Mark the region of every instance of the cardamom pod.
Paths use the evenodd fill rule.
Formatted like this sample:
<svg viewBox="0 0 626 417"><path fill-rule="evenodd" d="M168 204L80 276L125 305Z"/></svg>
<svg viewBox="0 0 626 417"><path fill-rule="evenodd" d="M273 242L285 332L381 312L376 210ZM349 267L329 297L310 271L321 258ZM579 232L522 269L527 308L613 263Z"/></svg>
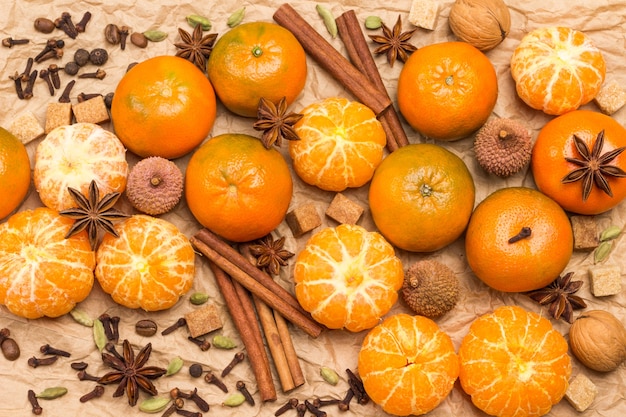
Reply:
<svg viewBox="0 0 626 417"><path fill-rule="evenodd" d="M164 410L171 400L171 398L163 397L152 397L143 401L139 405L139 410L143 412L150 413L157 413Z"/></svg>
<svg viewBox="0 0 626 417"><path fill-rule="evenodd" d="M160 42L164 40L168 37L168 33L158 30L148 30L144 32L143 33L143 34L146 38L147 39L152 42Z"/></svg>
<svg viewBox="0 0 626 417"><path fill-rule="evenodd" d="M201 292L194 292L190 297L190 302L195 305L199 305L203 304L208 301L209 297L209 295L205 293Z"/></svg>
<svg viewBox="0 0 626 417"><path fill-rule="evenodd" d="M382 25L382 19L378 16L368 16L365 20L365 25L366 29L373 30L379 29Z"/></svg>
<svg viewBox="0 0 626 417"><path fill-rule="evenodd" d="M102 352L104 348L108 341L104 328L102 321L99 319L93 319L93 335L94 341L96 345L100 352Z"/></svg>
<svg viewBox="0 0 626 417"><path fill-rule="evenodd" d="M175 374L180 371L184 363L181 357L176 357L171 360L166 369L166 374L165 372L164 376L170 376Z"/></svg>
<svg viewBox="0 0 626 417"><path fill-rule="evenodd" d="M594 259L595 263L599 263L606 259L610 253L610 252L612 248L612 243L609 241L604 241L599 244L599 246L595 249L594 254Z"/></svg>
<svg viewBox="0 0 626 417"><path fill-rule="evenodd" d="M332 38L334 38L337 36L338 30L336 22L334 17L331 11L323 6L319 4L315 7L318 13L322 19L326 27Z"/></svg>
<svg viewBox="0 0 626 417"><path fill-rule="evenodd" d="M41 392L36 395L36 397L41 399L50 400L58 398L64 395L68 392L68 389L64 387L50 387L45 389Z"/></svg>
<svg viewBox="0 0 626 417"><path fill-rule="evenodd" d="M200 15L195 14L191 14L186 17L188 24L194 28L199 24L201 25L203 30L206 31L210 30L212 26L212 24L208 18Z"/></svg>
<svg viewBox="0 0 626 417"><path fill-rule="evenodd" d="M320 374L323 379L328 383L334 386L335 384L336 386L339 381L339 377L337 373L332 369L324 366L320 368Z"/></svg>
<svg viewBox="0 0 626 417"><path fill-rule="evenodd" d="M617 238L620 234L622 230L619 226L613 225L612 225L603 230L600 235L600 241L602 242L610 240Z"/></svg>
<svg viewBox="0 0 626 417"><path fill-rule="evenodd" d="M242 22L245 15L245 7L242 7L237 10L231 14L227 20L227 25L232 28L238 25Z"/></svg>
<svg viewBox="0 0 626 417"><path fill-rule="evenodd" d="M235 407L239 406L245 402L246 400L245 396L242 393L238 392L232 394L226 398L222 404L225 406L231 407Z"/></svg>
<svg viewBox="0 0 626 417"><path fill-rule="evenodd" d="M214 347L221 349L232 349L236 347L237 347L237 345L235 341L230 338L226 336L221 335L217 335L212 338L212 343Z"/></svg>
<svg viewBox="0 0 626 417"><path fill-rule="evenodd" d="M70 313L71 317L78 323L84 326L88 327L92 327L94 322L92 318L85 312L79 309L75 308L70 311Z"/></svg>

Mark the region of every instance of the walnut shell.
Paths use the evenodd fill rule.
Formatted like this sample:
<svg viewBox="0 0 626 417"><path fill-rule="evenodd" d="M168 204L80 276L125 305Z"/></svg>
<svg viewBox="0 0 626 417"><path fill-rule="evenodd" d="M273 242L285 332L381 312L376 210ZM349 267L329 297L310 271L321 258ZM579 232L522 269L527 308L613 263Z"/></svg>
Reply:
<svg viewBox="0 0 626 417"><path fill-rule="evenodd" d="M503 41L509 33L511 22L510 12L503 0L456 0L452 6L449 15L449 25L453 33L461 40L471 44L483 52L492 49Z"/></svg>
<svg viewBox="0 0 626 417"><path fill-rule="evenodd" d="M626 359L626 329L619 319L609 312L601 310L592 310L580 315L571 326L569 336L570 347L574 356L588 368L602 372L608 372L617 369Z"/></svg>

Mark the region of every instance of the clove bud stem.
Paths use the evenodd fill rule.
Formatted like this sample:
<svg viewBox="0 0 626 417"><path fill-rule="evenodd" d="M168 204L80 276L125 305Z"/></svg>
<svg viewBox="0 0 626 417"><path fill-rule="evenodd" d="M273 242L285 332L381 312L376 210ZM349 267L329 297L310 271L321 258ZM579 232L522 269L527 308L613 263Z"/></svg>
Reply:
<svg viewBox="0 0 626 417"><path fill-rule="evenodd" d="M237 352L234 356L230 363L224 368L221 374L222 378L229 374L236 365L244 360L245 356L246 355L242 352Z"/></svg>
<svg viewBox="0 0 626 417"><path fill-rule="evenodd" d="M71 355L69 352L51 347L49 344L45 344L40 347L40 352L47 355L53 355L66 357L70 357Z"/></svg>

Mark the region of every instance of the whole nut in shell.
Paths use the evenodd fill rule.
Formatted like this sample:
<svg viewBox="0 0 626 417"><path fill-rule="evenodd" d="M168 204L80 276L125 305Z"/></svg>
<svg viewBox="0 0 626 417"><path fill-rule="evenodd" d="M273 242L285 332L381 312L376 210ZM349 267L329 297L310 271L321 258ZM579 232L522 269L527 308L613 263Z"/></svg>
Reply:
<svg viewBox="0 0 626 417"><path fill-rule="evenodd" d="M602 372L609 372L618 368L626 359L626 329L621 321L611 313L603 310L591 310L583 313L576 319L570 328L569 337L570 347L574 356L588 368Z"/></svg>
<svg viewBox="0 0 626 417"><path fill-rule="evenodd" d="M510 12L503 0L456 0L450 9L449 18L449 25L453 33L461 40L471 44L482 51L487 51L495 47L505 39L510 30L511 21Z"/></svg>

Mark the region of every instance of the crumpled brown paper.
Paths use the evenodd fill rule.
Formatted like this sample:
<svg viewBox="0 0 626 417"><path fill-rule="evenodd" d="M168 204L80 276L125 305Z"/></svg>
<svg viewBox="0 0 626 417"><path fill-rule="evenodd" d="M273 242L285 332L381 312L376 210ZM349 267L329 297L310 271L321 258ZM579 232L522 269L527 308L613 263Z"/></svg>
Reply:
<svg viewBox="0 0 626 417"><path fill-rule="evenodd" d="M239 7L246 6L245 21L272 21L273 12L284 2L275 0L247 1L193 2L180 0L84 1L11 0L0 16L1 37L30 38L30 44L0 49L0 125L7 128L14 117L25 111L32 111L43 125L47 103L57 100L60 90L51 98L43 82L37 82L32 100L18 100L9 76L24 69L26 58L39 52L48 38L54 35L66 39L64 63L72 59L73 51L80 48L106 47L110 53L105 80L78 79L71 96L74 103L79 92L107 94L113 91L129 63L162 54L174 54L178 27L190 30L184 18L193 13L209 17L213 23L212 32L225 33L227 17ZM192 379L186 370L191 363L201 363L206 369L221 370L230 361L233 352L214 349L202 352L187 340L186 329L179 330L168 336L140 337L133 330L138 319L151 318L163 329L194 308L186 296L170 310L150 313L130 310L115 304L96 284L91 294L79 307L94 317L106 313L120 316L121 339L129 339L137 350L150 341L154 346L149 364L165 367L172 358L179 356L186 362L180 374L158 379L155 384L162 396L175 386L187 391L196 387L212 407L207 415L270 416L291 397L305 399L314 397L341 398L348 389L345 368L356 369L359 347L366 332L327 331L315 340L293 327L292 335L307 380L306 384L289 393L280 392L277 402L229 409L220 404L227 396L201 379ZM137 408L130 408L124 398L111 398L114 387L107 387L103 397L84 404L77 400L94 387L96 383L79 381L69 364L74 361L86 361L89 373L101 375L108 371L102 363L93 342L91 329L78 324L68 315L55 319L24 320L13 315L0 306L0 327L9 327L23 354L18 361L10 362L0 356L1 415L30 415L27 389L37 392L52 386L65 386L70 390L64 397L51 401L41 401L46 416L65 416L142 415ZM607 65L607 80L626 81L626 63L623 59L626 3L602 0L584 1L532 0L516 2L508 0L512 21L510 34L498 47L486 53L497 71L500 92L493 116L514 118L523 122L536 134L551 117L529 108L517 98L509 69L509 57L523 35L539 26L564 25L583 31L602 49ZM455 309L437 321L438 325L451 336L457 349L471 322L480 315L491 312L500 305L517 305L547 315L546 311L523 295L502 293L488 289L473 276L464 258L463 241L459 239L448 247L431 254L397 252L406 266L419 259L432 258L445 262L461 280L461 297ZM626 411L624 395L625 366L606 374L590 371L573 358L573 376L583 373L598 387L598 394L588 411L579 413L564 399L550 411L552 416L622 416ZM472 138L438 144L459 155L472 171L477 188L476 204L497 189L507 186L535 186L528 169L506 180L487 175L476 163L472 150ZM318 0L337 16L353 8L361 21L369 15L379 15L390 27L401 14L406 29L411 0L391 1L383 10L378 2ZM588 301L588 309L607 309L624 321L626 301L625 291L612 297L597 298L591 295L587 270L593 263L593 254L576 252L566 269L585 282L579 294ZM141 49L129 44L124 51L105 43L103 31L107 23L130 26L134 32L157 28L170 34L166 40ZM332 96L351 96L310 58L307 87L291 108L296 111L313 102ZM94 15L85 32L72 41L59 31L47 36L33 31L33 21L38 17L56 18L64 11L70 12L76 22L86 10ZM224 326L220 333L239 340L206 262L198 255L196 280L192 291L207 291L220 308ZM295 188L291 209L307 202L314 202L323 221L322 227L337 225L323 214L334 195L305 185L294 175ZM447 22L451 1L441 1L435 30L418 29L411 41L417 47L454 39ZM430 416L483 416L457 383L449 396ZM220 106L212 134L233 133L259 134L252 127L252 120L235 116ZM62 358L51 366L34 369L27 366L27 358L40 355L39 348L44 343L71 351L71 359ZM298 0L289 3L337 48L344 52L340 38L331 39L315 9L316 3ZM161 216L176 225L189 237L201 228L183 202L174 212ZM382 56L375 58L391 97L395 100L396 81L402 66L400 62L391 69ZM225 381L233 393L236 379L244 380L255 394L256 386L248 365L238 365ZM626 206L622 205L598 217L601 226L624 225L626 221ZM284 221L275 232L287 237L286 248L296 253L302 249L310 233L295 240ZM353 404L346 416L386 416L381 408L371 403L364 406ZM607 263L623 265L626 242L619 236ZM335 369L342 377L337 387L325 383L319 375L321 365ZM348 190L343 194L367 207L367 185L359 189ZM22 209L42 205L32 186ZM411 143L432 142L405 125ZM292 290L291 269L287 268L279 278L282 285ZM368 210L358 223L370 230L376 230ZM567 337L569 326L566 322L553 322L554 326ZM409 312L402 302L398 302L389 314ZM626 121L626 109L612 115L623 125ZM27 145L32 164L38 140ZM175 161L183 170L189 155ZM133 208L123 199L121 209L129 213ZM130 152L128 158L131 165L138 160ZM62 73L62 85L71 78ZM334 409L328 409L329 415L341 414ZM289 162L289 157L284 146L281 150ZM592 103L583 107L598 110ZM190 402L186 408L196 410Z"/></svg>

